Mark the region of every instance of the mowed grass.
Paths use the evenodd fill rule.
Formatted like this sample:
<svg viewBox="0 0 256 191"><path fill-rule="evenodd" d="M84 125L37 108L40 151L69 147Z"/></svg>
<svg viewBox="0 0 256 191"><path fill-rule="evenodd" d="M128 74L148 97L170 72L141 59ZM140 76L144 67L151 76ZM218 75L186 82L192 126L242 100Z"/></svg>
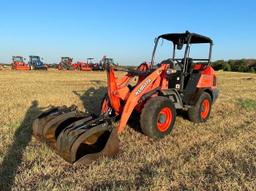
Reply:
<svg viewBox="0 0 256 191"><path fill-rule="evenodd" d="M104 158L86 166L72 166L67 163L43 144L34 139L31 135L31 123L38 113L44 108L50 105L68 105L76 104L82 110L86 109L90 112L98 112L101 98L105 95L106 77L105 72L47 71L0 71L0 190L122 190L256 190L256 110L255 106L256 98L256 74L228 73L218 72L218 83L220 91L220 96L213 108L209 121L204 124L195 124L178 115L175 126L171 134L162 140L153 140L127 126L126 131L120 135L121 145L119 154L113 158Z"/></svg>

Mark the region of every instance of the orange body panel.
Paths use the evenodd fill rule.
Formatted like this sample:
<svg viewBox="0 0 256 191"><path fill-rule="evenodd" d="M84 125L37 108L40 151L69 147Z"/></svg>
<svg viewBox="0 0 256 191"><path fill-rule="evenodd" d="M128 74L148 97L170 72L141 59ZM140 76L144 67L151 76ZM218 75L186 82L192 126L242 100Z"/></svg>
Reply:
<svg viewBox="0 0 256 191"><path fill-rule="evenodd" d="M216 86L216 84L214 84L214 78L216 78L215 72L213 68L210 66L206 67L202 72L202 74L197 85L197 88L204 88L208 87L215 88Z"/></svg>
<svg viewBox="0 0 256 191"><path fill-rule="evenodd" d="M23 62L13 62L12 65L12 69L17 70L30 70L30 69L29 65Z"/></svg>

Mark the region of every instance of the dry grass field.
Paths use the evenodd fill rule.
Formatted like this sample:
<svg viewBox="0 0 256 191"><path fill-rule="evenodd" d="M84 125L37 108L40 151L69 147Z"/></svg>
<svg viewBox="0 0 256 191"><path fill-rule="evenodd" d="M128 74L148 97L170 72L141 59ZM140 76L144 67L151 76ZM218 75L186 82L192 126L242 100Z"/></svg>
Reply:
<svg viewBox="0 0 256 191"><path fill-rule="evenodd" d="M252 190L256 190L256 74L230 73L218 72L220 96L213 108L211 116L208 122L204 124L194 124L180 116L177 119L173 132L163 140L153 140L127 126L125 133L120 136L121 146L119 154L113 158L104 158L87 166L73 166L68 164L43 144L35 140L31 135L31 124L34 118L48 105L65 105L77 104L81 110L85 109L91 112L98 112L98 108L105 91L106 81L106 76L104 72L91 72L27 71L29 72L2 70L0 75L0 190L113 190Z"/></svg>

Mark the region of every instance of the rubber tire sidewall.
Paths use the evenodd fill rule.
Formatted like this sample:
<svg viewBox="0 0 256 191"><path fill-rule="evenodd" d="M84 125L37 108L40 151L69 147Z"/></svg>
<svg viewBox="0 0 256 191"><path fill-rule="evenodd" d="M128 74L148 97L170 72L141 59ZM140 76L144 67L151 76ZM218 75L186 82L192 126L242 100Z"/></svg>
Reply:
<svg viewBox="0 0 256 191"><path fill-rule="evenodd" d="M162 138L169 134L172 130L173 129L176 118L176 110L174 105L171 100L165 97L157 96L159 97L150 98L145 104L143 109L142 110L140 118L140 126L143 133L148 136L152 138ZM169 127L165 132L161 132L157 127L158 116L160 112L164 107L169 107L172 113L172 119L171 123Z"/></svg>
<svg viewBox="0 0 256 191"><path fill-rule="evenodd" d="M212 102L211 96L206 92L202 92L202 93L199 97L195 105L190 108L189 107L188 114L189 120L196 123L200 123L205 122L207 121L209 117L211 112ZM203 100L206 100L204 99L208 99L209 103L210 103L209 107L209 112L206 118L204 119L202 119L201 114L201 109Z"/></svg>

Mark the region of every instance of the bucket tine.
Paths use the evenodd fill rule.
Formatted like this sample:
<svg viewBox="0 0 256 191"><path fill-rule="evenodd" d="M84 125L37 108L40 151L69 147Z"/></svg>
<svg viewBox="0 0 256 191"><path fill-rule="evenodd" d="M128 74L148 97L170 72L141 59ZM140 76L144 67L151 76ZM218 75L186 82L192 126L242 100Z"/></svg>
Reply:
<svg viewBox="0 0 256 191"><path fill-rule="evenodd" d="M53 119L54 113L55 115L57 111L58 113L59 108L57 107L51 107L51 108L45 111L38 116L34 121L32 126L33 132L34 137L40 140L42 137L43 133L43 129L46 124L52 119Z"/></svg>
<svg viewBox="0 0 256 191"><path fill-rule="evenodd" d="M32 126L33 132L34 137L40 140L41 141L45 141L48 145L53 147L54 149L56 145L56 139L60 132L66 127L70 124L86 116L86 114L78 111L77 110L76 106L71 105L73 106L69 107L65 106L57 107L52 107L40 114L34 121Z"/></svg>
<svg viewBox="0 0 256 191"><path fill-rule="evenodd" d="M62 114L53 119L47 123L43 129L43 140L50 146L54 148L56 148L57 137L58 137L62 130L63 130L68 126L76 121L77 121L84 117L83 115L74 111L71 112Z"/></svg>
<svg viewBox="0 0 256 191"><path fill-rule="evenodd" d="M112 125L112 119L109 117L103 115L97 116L84 113L77 110L76 106L67 107L66 105L61 107L52 107L42 113L38 117L33 123L33 135L38 139L45 142L49 146L58 154L65 159L68 163L81 163L79 162L88 163L97 159L102 156L111 156L117 153L119 149L119 141L116 129Z"/></svg>
<svg viewBox="0 0 256 191"><path fill-rule="evenodd" d="M62 131L61 135L57 138L57 145L58 153L67 161L74 164L77 160L84 161L88 161L95 160L101 156L109 156L113 155L118 152L119 146L119 140L116 131L109 122L105 121L101 121L101 123L93 127L87 126L87 128L80 128L80 126L74 126L71 130L67 131Z"/></svg>
<svg viewBox="0 0 256 191"><path fill-rule="evenodd" d="M110 134L105 144L105 145L101 151L84 155L84 153L80 153L78 152L82 152L79 148L84 142L83 140L82 144L80 140L77 140L73 145L71 149L71 152L72 160L76 160L75 164L89 164L94 161L101 157L106 156L110 157L113 156L118 153L119 149L119 139L118 137L116 128L114 128L109 132Z"/></svg>

